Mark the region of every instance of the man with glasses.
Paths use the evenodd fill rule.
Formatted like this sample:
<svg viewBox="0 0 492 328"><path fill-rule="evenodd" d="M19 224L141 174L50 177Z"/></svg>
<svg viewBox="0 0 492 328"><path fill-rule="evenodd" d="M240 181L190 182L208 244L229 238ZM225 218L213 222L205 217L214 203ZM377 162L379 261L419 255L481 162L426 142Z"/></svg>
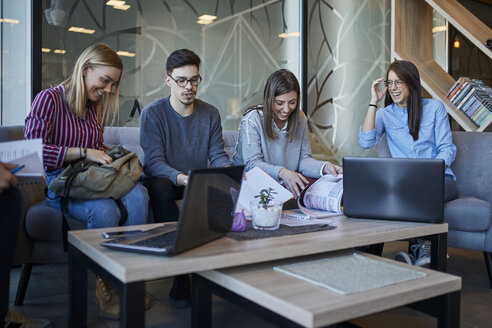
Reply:
<svg viewBox="0 0 492 328"><path fill-rule="evenodd" d="M212 167L219 167L231 165L231 161L225 151L219 112L215 107L196 98L198 87L202 79L199 73L200 58L193 52L187 49L181 49L171 53L166 62L166 73L165 80L170 89L170 96L153 102L144 108L141 117L140 142L144 152L144 174L145 184L148 189L155 222L165 222L178 220L179 215L175 200L183 198L184 186L189 182L187 172L193 169L206 168L208 164ZM171 306L180 307L189 307L189 290L184 293L172 292L178 289L183 291L187 288L174 288L182 280L175 279L170 295ZM184 281L184 286L189 283Z"/></svg>

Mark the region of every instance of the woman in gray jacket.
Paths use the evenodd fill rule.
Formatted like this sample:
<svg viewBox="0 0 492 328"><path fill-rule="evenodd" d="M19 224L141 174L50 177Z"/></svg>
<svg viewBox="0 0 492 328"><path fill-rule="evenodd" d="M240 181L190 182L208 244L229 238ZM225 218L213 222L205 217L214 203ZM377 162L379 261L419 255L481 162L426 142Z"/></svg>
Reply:
<svg viewBox="0 0 492 328"><path fill-rule="evenodd" d="M329 162L319 161L312 158L308 134L307 119L303 112L299 110L299 102L300 88L297 80L293 73L283 68L275 72L269 77L264 90L264 99L263 104L249 108L241 121L239 129L239 138L233 158L235 165L246 165L246 171L258 166L282 184L297 197L308 182L307 177L317 178L324 174L332 174L336 176L342 172L342 168Z"/></svg>

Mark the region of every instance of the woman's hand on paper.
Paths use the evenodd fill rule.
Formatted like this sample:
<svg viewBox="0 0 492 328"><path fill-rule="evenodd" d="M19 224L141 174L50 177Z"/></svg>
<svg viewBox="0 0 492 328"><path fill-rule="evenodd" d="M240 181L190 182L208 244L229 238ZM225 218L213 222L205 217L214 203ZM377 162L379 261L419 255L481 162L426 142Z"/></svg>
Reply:
<svg viewBox="0 0 492 328"><path fill-rule="evenodd" d="M0 193L10 188L10 186L17 184L17 180L15 176L10 171L18 166L17 164L12 164L4 163L0 162Z"/></svg>
<svg viewBox="0 0 492 328"><path fill-rule="evenodd" d="M323 174L331 174L335 177L339 176L337 175L339 174L343 174L343 168L337 165L333 164L327 161L323 169Z"/></svg>
<svg viewBox="0 0 492 328"><path fill-rule="evenodd" d="M286 188L295 195L296 199L300 194L301 192L309 182L301 173L296 172L289 170L283 167L279 172L278 177L282 179Z"/></svg>
<svg viewBox="0 0 492 328"><path fill-rule="evenodd" d="M100 163L104 165L109 164L112 162L112 158L103 151L102 151L95 149L89 149L89 147L86 151L86 159L87 159L94 162Z"/></svg>

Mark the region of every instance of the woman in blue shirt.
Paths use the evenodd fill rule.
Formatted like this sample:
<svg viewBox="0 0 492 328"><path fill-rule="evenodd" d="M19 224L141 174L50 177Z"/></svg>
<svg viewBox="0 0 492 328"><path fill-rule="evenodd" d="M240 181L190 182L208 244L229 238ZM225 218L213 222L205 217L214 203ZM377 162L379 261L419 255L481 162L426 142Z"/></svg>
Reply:
<svg viewBox="0 0 492 328"><path fill-rule="evenodd" d="M359 132L359 145L364 148L371 148L377 144L381 136L385 134L392 157L403 158L435 158L445 160L445 187L444 198L446 202L458 198L458 191L454 175L450 167L456 156L456 148L452 142L452 137L448 117L444 106L440 101L432 99L422 99L419 73L415 65L407 61L395 61L389 67L385 78L380 78L372 82L371 91L371 99L367 113ZM417 244L411 246L414 254L407 255L403 253L405 261L418 265L423 265L430 262L429 245L419 240ZM378 110L377 104L385 95L385 107ZM379 87L382 82L385 86L380 92Z"/></svg>
<svg viewBox="0 0 492 328"><path fill-rule="evenodd" d="M456 156L456 148L452 142L452 137L448 117L444 106L440 101L432 99L422 99L419 73L415 65L407 61L395 61L390 66L386 75L386 81L382 78L373 81L371 89L371 101L365 118L359 132L359 145L364 148L371 148L377 144L381 136L385 133L392 157L399 158L432 158L443 159L445 163L445 201L449 201L459 196L454 175L450 167ZM378 110L377 104L385 95L385 107ZM385 87L379 92L379 84L385 81Z"/></svg>

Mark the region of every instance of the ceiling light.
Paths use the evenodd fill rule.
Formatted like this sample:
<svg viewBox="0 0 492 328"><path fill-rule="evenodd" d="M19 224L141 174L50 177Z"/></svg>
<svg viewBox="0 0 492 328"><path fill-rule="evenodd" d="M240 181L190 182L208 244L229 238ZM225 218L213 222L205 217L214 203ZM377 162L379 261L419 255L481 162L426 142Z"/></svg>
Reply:
<svg viewBox="0 0 492 328"><path fill-rule="evenodd" d="M12 19L8 18L0 18L0 23L5 23L18 24L19 22L19 20Z"/></svg>
<svg viewBox="0 0 492 328"><path fill-rule="evenodd" d="M134 57L137 55L134 53L129 52L125 51L120 51L122 50L116 52L119 56Z"/></svg>
<svg viewBox="0 0 492 328"><path fill-rule="evenodd" d="M47 53L51 52L51 49L47 48L41 48L41 50L43 53Z"/></svg>
<svg viewBox="0 0 492 328"><path fill-rule="evenodd" d="M114 6L115 7L124 5L127 2L125 1L115 0L111 0L106 2L106 5L110 6Z"/></svg>
<svg viewBox="0 0 492 328"><path fill-rule="evenodd" d="M207 20L198 20L197 22L198 24L207 25L213 23L213 21Z"/></svg>
<svg viewBox="0 0 492 328"><path fill-rule="evenodd" d="M300 32L293 32L289 33L281 33L277 36L280 38L297 37L301 36L300 35Z"/></svg>
<svg viewBox="0 0 492 328"><path fill-rule="evenodd" d="M91 34L95 33L95 30L91 29L86 29L82 27L70 27L68 30L68 31L82 33L87 34Z"/></svg>
<svg viewBox="0 0 492 328"><path fill-rule="evenodd" d="M66 50L60 49L55 49L53 52L57 54L65 54L66 52Z"/></svg>
<svg viewBox="0 0 492 328"><path fill-rule="evenodd" d="M444 25L440 26L437 26L432 28L432 33L443 32L447 30L447 27Z"/></svg>
<svg viewBox="0 0 492 328"><path fill-rule="evenodd" d="M113 6L114 9L123 10L127 11L125 10L127 10L132 6L124 4L123 5L117 6Z"/></svg>
<svg viewBox="0 0 492 328"><path fill-rule="evenodd" d="M199 15L198 19L201 20L213 22L217 17L217 16L205 14L200 16Z"/></svg>
<svg viewBox="0 0 492 328"><path fill-rule="evenodd" d="M456 38L453 44L454 46L454 48L460 48L460 43L458 39L459 38Z"/></svg>

